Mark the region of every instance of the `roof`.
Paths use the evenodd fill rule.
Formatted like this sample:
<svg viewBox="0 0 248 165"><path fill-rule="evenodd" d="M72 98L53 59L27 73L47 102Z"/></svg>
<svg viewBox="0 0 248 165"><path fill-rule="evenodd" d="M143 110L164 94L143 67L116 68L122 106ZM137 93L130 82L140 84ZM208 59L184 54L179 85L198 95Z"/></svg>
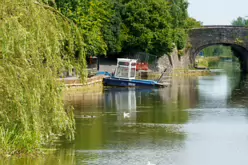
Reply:
<svg viewBox="0 0 248 165"><path fill-rule="evenodd" d="M120 62L120 61L125 62L135 62L136 64L137 60L138 59L133 59L121 58L117 58L117 61Z"/></svg>

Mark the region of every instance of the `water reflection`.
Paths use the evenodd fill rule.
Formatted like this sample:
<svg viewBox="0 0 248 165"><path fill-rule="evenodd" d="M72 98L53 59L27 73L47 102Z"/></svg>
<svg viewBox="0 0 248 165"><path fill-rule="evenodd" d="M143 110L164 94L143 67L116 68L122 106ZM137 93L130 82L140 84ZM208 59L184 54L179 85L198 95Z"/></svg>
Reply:
<svg viewBox="0 0 248 165"><path fill-rule="evenodd" d="M126 119L127 119L130 121L135 122L136 120L136 107L137 109L136 100L136 89L132 88L127 89L123 88L118 88L114 89L115 88L108 90L105 91L105 97L104 95L105 101L105 112L112 112L116 110L117 116L117 120L120 121Z"/></svg>
<svg viewBox="0 0 248 165"><path fill-rule="evenodd" d="M197 103L197 91L195 87L196 80L184 79L179 79L174 78L172 81L172 87L163 89L137 89L133 88L129 89L115 88L106 89L102 95L104 97L96 97L96 104L92 103L91 106L87 103L87 110L77 106L86 106L82 103L82 99L77 99L79 103L74 107L78 107L76 114L99 114L102 110L102 115L95 118L83 118L78 115L76 121L77 132L74 144L76 152L76 159L78 163L93 164L146 164L147 161L152 161L157 164L162 163L164 158L168 159L174 155L174 151L179 150L184 146L185 135L181 124L188 122L189 118L188 112L183 110L194 107ZM157 160L153 160L154 147L156 150ZM101 105L96 106L97 102ZM102 98L101 102L98 98Z"/></svg>
<svg viewBox="0 0 248 165"><path fill-rule="evenodd" d="M181 79L179 84L177 78L172 80L173 85L171 88L157 89L109 89L105 91L105 111L110 112L117 113L117 120L126 122L128 119L124 120L123 113L130 113L130 121L138 123L157 123L176 124L183 123L187 122L187 113L181 110L185 109L190 108L196 105L197 99L197 92L192 85L192 81L187 80L183 81Z"/></svg>
<svg viewBox="0 0 248 165"><path fill-rule="evenodd" d="M184 126L184 129L187 134L187 139L185 142L185 147L182 152L188 156L182 158L182 159L186 165L195 165L199 164L208 165L214 165L223 164L227 165L238 164L245 164L248 160L245 155L248 151L247 147L243 147L248 144L247 141L248 132L247 125L247 108L245 108L245 102L242 102L240 98L244 97L247 94L238 91L244 91L245 85L246 80L239 81L239 74L233 75L222 74L212 77L204 77L199 79L198 83L200 104L195 108L186 110L190 113L190 120L188 124Z"/></svg>
<svg viewBox="0 0 248 165"><path fill-rule="evenodd" d="M75 118L95 118L101 116L102 116L103 111L102 111L104 108L104 97L103 92L99 92L97 93L95 92L93 93L73 92L69 93L65 96L65 101L66 105L72 105L74 108L75 109L74 114L75 114Z"/></svg>
<svg viewBox="0 0 248 165"><path fill-rule="evenodd" d="M198 84L200 103L200 104L199 108L203 108L206 107L211 108L226 107L227 103L227 99L231 93L231 90L227 75L223 74L219 74L221 75L212 76L208 76L199 78L198 82L199 86Z"/></svg>
<svg viewBox="0 0 248 165"><path fill-rule="evenodd" d="M248 108L248 79L248 75L244 74L240 74L240 77L236 80L239 80L236 84L234 89L232 90L232 94L229 98L228 101L230 106L238 107L242 108Z"/></svg>
<svg viewBox="0 0 248 165"><path fill-rule="evenodd" d="M76 130L76 139L71 144L63 140L57 147L57 152L48 156L45 160L36 160L25 159L18 162L28 164L60 164L121 165L145 165L149 161L157 165L171 164L172 165L195 165L244 164L248 159L245 154L248 150L247 146L248 128L248 116L247 103L248 81L246 77L239 78L238 74L230 75L222 73L214 76L193 78L173 78L171 81L172 86L164 89L134 89L110 88L106 89L102 92L89 94L75 93L71 94L66 97L66 103L75 106ZM12 165L16 163L16 160L11 160ZM59 158L61 161L54 161Z"/></svg>
<svg viewBox="0 0 248 165"><path fill-rule="evenodd" d="M2 165L48 165L72 165L76 164L75 153L75 151L76 150L67 148L68 149L62 149L55 151L56 150L50 151L48 152L51 154L48 154L48 153L39 157L33 156L28 157L18 158L7 159L1 158L0 163Z"/></svg>
<svg viewBox="0 0 248 165"><path fill-rule="evenodd" d="M223 74L216 76L208 76L199 78L198 82L199 86L199 89L200 95L204 96L207 99L211 98L212 99L224 100L227 98L231 91L229 89L228 91L229 85L228 79L227 75Z"/></svg>

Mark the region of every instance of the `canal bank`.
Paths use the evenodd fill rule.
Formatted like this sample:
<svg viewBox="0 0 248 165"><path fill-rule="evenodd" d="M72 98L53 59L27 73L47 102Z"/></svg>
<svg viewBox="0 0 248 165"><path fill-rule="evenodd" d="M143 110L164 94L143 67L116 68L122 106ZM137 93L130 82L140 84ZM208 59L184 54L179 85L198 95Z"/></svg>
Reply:
<svg viewBox="0 0 248 165"><path fill-rule="evenodd" d="M86 82L82 83L82 81L80 78L74 77L61 78L60 81L64 83L66 88L66 91L69 92L88 92L88 93L92 92L99 91L103 90L103 86L102 81L103 83L103 78L107 76L94 76L92 77L87 79ZM159 80L159 78L161 82L170 82L172 77L188 77L207 76L213 74L210 70L193 70L179 69L169 73L150 72L138 72L137 77L137 79L142 79L147 80L145 79L155 80Z"/></svg>

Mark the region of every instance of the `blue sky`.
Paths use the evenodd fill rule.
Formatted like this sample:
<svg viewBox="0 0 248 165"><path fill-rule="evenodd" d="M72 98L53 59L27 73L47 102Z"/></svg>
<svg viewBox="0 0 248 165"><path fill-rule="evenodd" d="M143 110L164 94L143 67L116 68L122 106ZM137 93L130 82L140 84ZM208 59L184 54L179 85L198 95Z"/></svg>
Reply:
<svg viewBox="0 0 248 165"><path fill-rule="evenodd" d="M248 16L248 0L188 0L189 4L188 12L190 16L194 18L199 21L203 22L203 25L230 25L232 21L233 20L240 16L244 17Z"/></svg>

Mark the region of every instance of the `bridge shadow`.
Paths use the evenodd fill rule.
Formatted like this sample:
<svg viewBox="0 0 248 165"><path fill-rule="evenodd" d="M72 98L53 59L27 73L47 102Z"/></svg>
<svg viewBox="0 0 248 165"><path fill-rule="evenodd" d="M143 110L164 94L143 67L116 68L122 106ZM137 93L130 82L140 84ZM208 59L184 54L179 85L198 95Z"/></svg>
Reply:
<svg viewBox="0 0 248 165"><path fill-rule="evenodd" d="M235 87L234 87L230 96L228 100L228 104L233 107L242 108L248 108L248 78L248 74L241 73L234 78L237 80L232 82L235 83Z"/></svg>

